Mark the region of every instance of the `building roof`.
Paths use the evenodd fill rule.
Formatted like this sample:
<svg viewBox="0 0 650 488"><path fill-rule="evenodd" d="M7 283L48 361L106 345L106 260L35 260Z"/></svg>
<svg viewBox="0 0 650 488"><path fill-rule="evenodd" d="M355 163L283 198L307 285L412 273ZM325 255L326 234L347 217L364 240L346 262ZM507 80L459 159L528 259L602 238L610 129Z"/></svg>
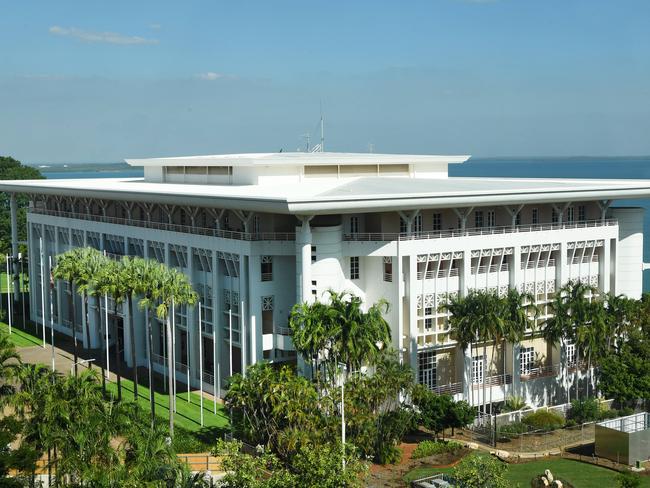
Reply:
<svg viewBox="0 0 650 488"><path fill-rule="evenodd" d="M72 196L212 207L295 214L314 214L368 212L430 208L505 205L533 203L611 199L650 198L650 180L528 179L488 178L457 178L435 179L395 177L360 177L340 180L304 180L299 183L256 185L213 185L158 183L146 182L140 178L57 179L0 181L0 191Z"/></svg>
<svg viewBox="0 0 650 488"><path fill-rule="evenodd" d="M469 159L468 155L455 156L441 155L415 155L393 154L357 153L323 152L308 153L304 152L284 152L280 153L257 153L172 157L138 159L125 159L128 164L134 166L239 166L299 166L306 165L353 164L357 165L376 164L423 163L452 164L461 163Z"/></svg>

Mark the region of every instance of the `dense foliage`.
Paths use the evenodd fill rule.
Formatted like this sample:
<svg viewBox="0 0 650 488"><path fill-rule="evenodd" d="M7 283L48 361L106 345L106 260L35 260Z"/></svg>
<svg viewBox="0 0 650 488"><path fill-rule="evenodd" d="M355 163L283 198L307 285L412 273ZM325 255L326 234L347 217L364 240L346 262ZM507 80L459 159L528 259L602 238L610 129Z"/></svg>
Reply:
<svg viewBox="0 0 650 488"><path fill-rule="evenodd" d="M452 476L458 486L466 488L507 488L511 486L506 479L507 465L491 456L483 455L471 455L465 457L452 471Z"/></svg>
<svg viewBox="0 0 650 488"><path fill-rule="evenodd" d="M419 443L416 448L412 453L411 458L416 459L440 454L451 453L456 453L463 449L463 444L453 441L448 441L446 442L426 440Z"/></svg>
<svg viewBox="0 0 650 488"><path fill-rule="evenodd" d="M465 401L461 401L455 402L450 395L438 395L428 389L423 385L416 385L413 389L412 400L418 412L417 418L418 424L431 431L437 435L447 429L452 428L452 434L455 428L461 428L471 423L475 415L474 409Z"/></svg>
<svg viewBox="0 0 650 488"><path fill-rule="evenodd" d="M43 177L38 169L23 165L18 161L10 157L0 156L0 180L42 179ZM6 254L11 252L11 225L9 195L5 193L0 193L0 253ZM27 195L17 195L18 217L18 237L19 241L27 241L26 211L29 201Z"/></svg>
<svg viewBox="0 0 650 488"><path fill-rule="evenodd" d="M544 409L540 409L533 413L523 416L522 423L528 426L533 430L538 431L550 431L558 429L564 426L565 420L563 416L553 411Z"/></svg>

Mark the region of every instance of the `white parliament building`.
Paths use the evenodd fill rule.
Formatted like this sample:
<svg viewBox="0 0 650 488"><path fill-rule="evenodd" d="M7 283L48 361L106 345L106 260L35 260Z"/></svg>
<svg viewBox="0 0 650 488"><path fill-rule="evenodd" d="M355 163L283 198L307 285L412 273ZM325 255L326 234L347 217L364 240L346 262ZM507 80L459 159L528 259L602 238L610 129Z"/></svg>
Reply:
<svg viewBox="0 0 650 488"><path fill-rule="evenodd" d="M320 153L245 154L127 160L130 165L144 167L144 178L0 181L0 191L10 192L16 230L15 194L29 194L28 231L31 318L71 335L66 284L55 285L51 318L48 277L50 257L74 247L90 246L113 255L127 255L159 260L188 274L202 302L202 324L195 307L176 310L176 377L198 389L201 376L204 390L223 389L229 376L258 361L295 362L297 358L286 321L294 303L326 299L327 289L355 293L368 305L384 298L391 304L385 317L391 326L393 346L414 370L417 380L434 390L478 403L479 395L473 394L485 377L493 402L518 394L534 405L563 401L578 368L572 344L552 344L530 337L520 344L497 347L492 364L491 348L474 348L474 356L458 347L450 335L447 315L438 309L443 300L478 288L503 293L512 287L535 295L545 321L554 292L570 280L581 280L603 291L639 298L642 291L643 209L621 206L621 200L650 196L650 181L634 180L463 178L448 176L448 165L465 163L469 156ZM118 334L126 352L135 340L139 366L147 366L143 312L135 308L135 337L129 337L128 315L109 303L109 340L113 345ZM91 299L86 314L78 297L78 315L89 321L90 345L78 324L77 335L87 348L102 349L104 301ZM163 374L165 345L161 323L154 324L154 367ZM199 375L199 347L203 347L203 375ZM13 231L14 255L17 251L17 235ZM129 365L131 354L125 353L122 359Z"/></svg>

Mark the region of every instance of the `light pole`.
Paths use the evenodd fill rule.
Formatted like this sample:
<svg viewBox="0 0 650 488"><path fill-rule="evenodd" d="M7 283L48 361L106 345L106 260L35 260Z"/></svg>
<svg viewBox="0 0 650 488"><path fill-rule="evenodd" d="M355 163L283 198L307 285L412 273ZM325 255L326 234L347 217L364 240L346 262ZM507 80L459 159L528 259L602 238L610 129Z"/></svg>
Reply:
<svg viewBox="0 0 650 488"><path fill-rule="evenodd" d="M88 364L89 368L91 365L91 363L95 361L95 358L91 358L87 359L82 359L72 364L70 373L72 374L75 368L75 366L79 365Z"/></svg>
<svg viewBox="0 0 650 488"><path fill-rule="evenodd" d="M55 371L55 357L54 334L54 328L53 297L54 281L52 278L52 258L53 257L49 256L49 265L48 269L50 270L50 287L49 291L50 307L50 321L51 349L51 353L52 371Z"/></svg>
<svg viewBox="0 0 650 488"><path fill-rule="evenodd" d="M346 434L345 425L345 412L344 397L345 377L345 373L347 368L345 363L339 363L342 372L341 381L341 428L342 450L342 467L344 471L346 467L345 454L345 432Z"/></svg>

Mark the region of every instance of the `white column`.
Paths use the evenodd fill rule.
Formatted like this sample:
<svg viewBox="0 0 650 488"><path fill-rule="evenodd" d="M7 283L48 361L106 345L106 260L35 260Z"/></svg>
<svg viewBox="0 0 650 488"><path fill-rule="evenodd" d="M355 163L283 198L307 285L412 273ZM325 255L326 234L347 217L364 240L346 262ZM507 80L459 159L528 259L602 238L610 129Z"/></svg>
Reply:
<svg viewBox="0 0 650 488"><path fill-rule="evenodd" d="M13 270L14 277L18 275L19 269L17 260L18 258L18 234L17 211L16 193L10 193L10 208L11 230L11 243ZM14 297L13 298L14 302L18 302L20 290L18 281L14 279L13 282ZM43 235L43 239L45 239L45 235ZM42 317L46 317L44 313Z"/></svg>
<svg viewBox="0 0 650 488"><path fill-rule="evenodd" d="M567 258L567 251L568 249L566 240L560 243L559 256L559 263L556 263L557 269L557 277L556 290L558 290L565 285L568 279L569 275L569 264Z"/></svg>
<svg viewBox="0 0 650 488"><path fill-rule="evenodd" d="M250 319L248 325L250 341L250 346L249 363L254 364L260 360L263 356L262 328L261 311L261 300L259 286L258 287L261 277L260 273L261 263L261 259L259 255L251 255L248 259L248 286L249 290L248 311Z"/></svg>
<svg viewBox="0 0 650 488"><path fill-rule="evenodd" d="M609 292L611 288L610 278L611 268L611 239L605 239L603 248L600 256L599 257L599 286L602 292L605 293Z"/></svg>
<svg viewBox="0 0 650 488"><path fill-rule="evenodd" d="M241 361L242 375L246 375L246 367L248 363L249 346L248 341L249 322L248 319L249 317L247 312L249 300L248 293L248 257L240 253L239 260L239 294L240 298L239 311L240 343Z"/></svg>
<svg viewBox="0 0 650 488"><path fill-rule="evenodd" d="M190 351L194 352L198 352L197 347L201 347L201 332L196 327L198 310L197 309L198 305L186 307L187 313L186 335L188 356L188 376L189 386L192 387L192 378L196 376L192 373L198 371L198 353L190 354ZM194 248L188 246L188 275L192 284L195 284L194 259Z"/></svg>
<svg viewBox="0 0 650 488"><path fill-rule="evenodd" d="M309 223L312 217L301 217L302 225L300 231L296 237L297 258L300 255L300 259L296 267L298 276L297 291L297 303L307 302L311 302L311 255L312 235Z"/></svg>
<svg viewBox="0 0 650 488"><path fill-rule="evenodd" d="M216 331L217 351L217 364L218 369L215 381L216 385L217 396L221 397L221 383L222 371L223 345L224 339L223 334L224 314L222 308L223 303L221 293L219 270L219 266L220 262L217 256L217 251L212 249L212 276L213 284L212 288L213 292L213 305L214 311L213 316L214 326Z"/></svg>
<svg viewBox="0 0 650 488"><path fill-rule="evenodd" d="M408 258L409 265L408 278L408 298L407 302L409 305L409 337L410 365L413 370L414 376L417 380L418 374L418 364L417 355L418 351L417 342L418 333L417 318L417 259L417 255L410 255ZM400 275L397 279L401 279Z"/></svg>
<svg viewBox="0 0 650 488"><path fill-rule="evenodd" d="M402 258L400 251L400 242L399 238L396 242L397 251L396 255L393 259L393 288L396 292L395 301L395 305L397 316L397 332L396 336L393 340L394 346L399 353L400 364L404 363L404 338L405 334L403 297L404 295L402 275L403 271ZM379 259L380 271L380 276L383 275L383 256L371 259Z"/></svg>

